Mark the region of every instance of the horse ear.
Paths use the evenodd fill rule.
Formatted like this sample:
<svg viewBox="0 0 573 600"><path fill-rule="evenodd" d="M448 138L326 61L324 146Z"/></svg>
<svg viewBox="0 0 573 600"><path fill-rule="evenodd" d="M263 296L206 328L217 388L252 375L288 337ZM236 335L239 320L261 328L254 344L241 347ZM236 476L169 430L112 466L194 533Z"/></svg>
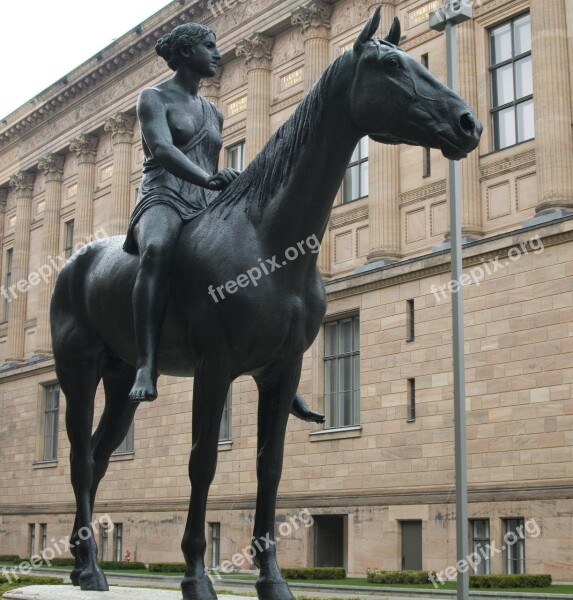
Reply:
<svg viewBox="0 0 573 600"><path fill-rule="evenodd" d="M361 51L366 43L371 39L378 28L380 24L381 16L380 18L381 6L378 7L368 21L360 34L356 40L354 44L354 50Z"/></svg>
<svg viewBox="0 0 573 600"><path fill-rule="evenodd" d="M398 46L400 42L401 36L401 25L398 17L395 17L388 33L385 37L384 40L396 46Z"/></svg>

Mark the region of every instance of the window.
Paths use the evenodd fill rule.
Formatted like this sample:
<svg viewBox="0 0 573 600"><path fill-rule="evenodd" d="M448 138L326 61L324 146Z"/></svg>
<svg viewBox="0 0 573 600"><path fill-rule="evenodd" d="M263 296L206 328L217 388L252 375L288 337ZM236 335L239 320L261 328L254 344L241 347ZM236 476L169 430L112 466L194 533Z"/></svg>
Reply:
<svg viewBox="0 0 573 600"><path fill-rule="evenodd" d="M472 553L481 558L480 562L476 562L474 569L475 574L479 575L490 574L491 570L490 563L490 526L489 519L477 519L470 521L470 531L472 538Z"/></svg>
<svg viewBox="0 0 573 600"><path fill-rule="evenodd" d="M47 524L41 522L40 527L40 553L42 553L46 550L47 546Z"/></svg>
<svg viewBox="0 0 573 600"><path fill-rule="evenodd" d="M245 142L241 142L229 147L227 150L227 167L242 171L244 168L245 146Z"/></svg>
<svg viewBox="0 0 573 600"><path fill-rule="evenodd" d="M525 573L525 550L524 521L522 518L512 518L504 520L505 526L505 534L504 538L506 567L506 573L511 574L521 574Z"/></svg>
<svg viewBox="0 0 573 600"><path fill-rule="evenodd" d="M499 150L533 138L535 134L534 127L533 84L531 48L531 29L530 14L525 14L490 30L490 69L492 96L492 122L494 137L494 149Z"/></svg>
<svg viewBox="0 0 573 600"><path fill-rule="evenodd" d="M431 177L431 152L430 148L423 148L423 178ZM430 54L426 53L421 56L421 62L423 66L427 69L429 69L429 55Z"/></svg>
<svg viewBox="0 0 573 600"><path fill-rule="evenodd" d="M408 299L406 302L406 314L407 326L406 341L411 342L415 340L415 318L414 299Z"/></svg>
<svg viewBox="0 0 573 600"><path fill-rule="evenodd" d="M220 523L216 522L209 524L210 532L211 554L211 567L215 568L219 565L220 561Z"/></svg>
<svg viewBox="0 0 573 600"><path fill-rule="evenodd" d="M407 410L407 421L411 422L415 421L416 415L416 396L415 379L407 379L408 392L407 403L408 401Z"/></svg>
<svg viewBox="0 0 573 600"><path fill-rule="evenodd" d="M325 389L324 400L325 404L326 428L334 428L358 425L360 409L360 392L359 319L357 316L343 319L325 324L324 380Z"/></svg>
<svg viewBox="0 0 573 600"><path fill-rule="evenodd" d="M74 220L69 220L64 225L64 255L67 260L73 253L73 248L74 226Z"/></svg>
<svg viewBox="0 0 573 600"><path fill-rule="evenodd" d="M124 439L118 447L113 453L113 455L129 454L134 452L134 422L132 421L129 429Z"/></svg>
<svg viewBox="0 0 573 600"><path fill-rule="evenodd" d="M348 167L345 174L342 189L342 203L345 204L364 197L368 195L368 137L365 137L360 140L353 153Z"/></svg>
<svg viewBox="0 0 573 600"><path fill-rule="evenodd" d="M36 523L32 523L28 525L28 558L34 556L36 551Z"/></svg>
<svg viewBox="0 0 573 600"><path fill-rule="evenodd" d="M230 387L227 396L222 416L220 427L219 437L219 441L227 441L231 440L231 430L232 408L232 387Z"/></svg>
<svg viewBox="0 0 573 600"><path fill-rule="evenodd" d="M13 256L13 248L6 250L5 261L5 269L4 282L5 290L9 290L9 289L12 284L12 278ZM9 317L9 304L11 300L5 297L4 302L4 321L7 321Z"/></svg>
<svg viewBox="0 0 573 600"><path fill-rule="evenodd" d="M43 445L43 454L42 459L45 461L57 461L58 428L59 412L59 401L60 389L58 384L44 386L44 416Z"/></svg>
<svg viewBox="0 0 573 600"><path fill-rule="evenodd" d="M101 524L100 554L100 558L103 562L108 560L109 542L109 533L108 528L106 524Z"/></svg>
<svg viewBox="0 0 573 600"><path fill-rule="evenodd" d="M114 552L113 561L121 562L123 558L122 550L123 542L123 523L115 523L114 528L114 546L113 550Z"/></svg>

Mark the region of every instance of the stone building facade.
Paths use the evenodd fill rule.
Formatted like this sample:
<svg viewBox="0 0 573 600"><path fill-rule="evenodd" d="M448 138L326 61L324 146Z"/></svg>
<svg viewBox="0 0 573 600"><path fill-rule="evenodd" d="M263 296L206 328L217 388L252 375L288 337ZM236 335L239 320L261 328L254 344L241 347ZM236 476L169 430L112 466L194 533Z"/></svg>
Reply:
<svg viewBox="0 0 573 600"><path fill-rule="evenodd" d="M479 148L462 163L464 253L470 550L477 551L487 543L503 549L476 567L479 572L548 572L558 581L573 581L573 137L573 3L568 0L484 0L474 2L474 20L457 27L461 95L473 106L486 127ZM241 165L252 159L333 59L348 49L376 4L371 0L236 0L188 1L172 3L7 117L0 123L0 303L0 461L0 552L30 556L70 533L73 511L63 398L59 398L50 350L48 302L58 268L75 248L95 237L123 234L135 201L142 161L141 138L134 115L138 91L168 77L168 69L152 50L159 35L186 21L204 22L216 31L223 60L220 74L202 85L202 93L224 112L222 163ZM455 563L455 519L453 407L446 161L437 151L405 146L382 146L365 139L357 150L332 215L319 257L329 301L325 327L305 358L300 390L314 410L327 410L327 427L290 420L279 500L279 558L284 566L342 564L350 574L364 575L366 568L442 570ZM114 457L100 491L95 514L108 514L116 525L114 532L96 534L105 558L121 557L127 549L137 561L181 561L179 546L190 493L186 467L191 443L191 380L161 377L159 399L138 409L133 431ZM251 543L256 483L256 392L251 378L234 381L221 436L218 471L210 493L207 563L217 565ZM403 31L402 47L445 81L444 35L428 30L428 12L441 4L436 0L382 0L383 28L399 15ZM314 516L310 528L295 520L303 510Z"/></svg>

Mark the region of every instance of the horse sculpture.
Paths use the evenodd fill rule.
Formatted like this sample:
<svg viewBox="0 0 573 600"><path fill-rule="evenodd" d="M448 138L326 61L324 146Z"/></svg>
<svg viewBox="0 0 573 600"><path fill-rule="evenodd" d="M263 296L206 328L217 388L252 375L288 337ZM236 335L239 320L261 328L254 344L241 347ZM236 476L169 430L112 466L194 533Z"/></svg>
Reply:
<svg viewBox="0 0 573 600"><path fill-rule="evenodd" d="M396 18L385 39L373 38L381 20L378 7L351 48L330 65L287 122L273 136L249 166L199 217L183 226L171 279L170 302L161 337L158 359L159 373L195 377L192 412L192 447L189 467L192 490L182 547L187 567L181 586L185 600L216 600L217 596L204 570L206 504L209 488L216 470L219 424L230 383L240 375L252 375L259 390L257 465L258 488L253 536L274 540L275 508L282 467L285 430L300 376L303 353L311 346L321 326L326 309L325 290L317 266L317 253L303 248L306 241L323 239L333 202L356 144L366 134L378 143L404 143L440 149L447 158L459 161L477 146L483 127L466 103L399 48L400 24ZM76 563L71 575L73 583L87 590L108 590L106 579L97 562L97 548L93 536L81 540L78 531L90 526L97 488L108 467L110 455L126 435L138 404L127 400L134 379L136 355L131 298L138 258L122 252L123 237L92 243L61 270L50 307L56 373L66 400L66 424L71 447L71 476L77 507L72 539ZM260 600L292 600L292 594L277 565L274 545L257 550L255 560L260 572L256 587ZM105 388L105 409L92 437L94 397L101 378ZM299 248L297 260L282 260L288 248Z"/></svg>

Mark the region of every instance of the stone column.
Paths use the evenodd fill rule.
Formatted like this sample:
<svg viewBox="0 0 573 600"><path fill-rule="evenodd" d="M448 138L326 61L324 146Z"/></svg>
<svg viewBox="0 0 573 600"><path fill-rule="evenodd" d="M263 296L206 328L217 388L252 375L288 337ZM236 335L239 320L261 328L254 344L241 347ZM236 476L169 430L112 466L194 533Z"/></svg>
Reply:
<svg viewBox="0 0 573 600"><path fill-rule="evenodd" d="M86 243L91 237L93 233L93 199L95 187L96 172L95 168L96 152L98 141L97 137L85 134L81 134L77 138L71 141L69 149L77 155L78 171L77 190L74 223L74 247L79 243Z"/></svg>
<svg viewBox="0 0 573 600"><path fill-rule="evenodd" d="M479 157L479 150L477 149L461 162L462 233L463 237L478 238L483 236ZM475 22L471 20L457 26L458 61L459 95L476 111L478 102L475 31Z"/></svg>
<svg viewBox="0 0 573 600"><path fill-rule="evenodd" d="M111 210L107 233L111 236L125 234L130 216L131 203L130 199L131 189L130 183L131 167L131 156L133 131L135 116L124 113L118 113L105 121L104 130L111 132L114 152L111 197Z"/></svg>
<svg viewBox="0 0 573 600"><path fill-rule="evenodd" d="M0 275L2 272L3 260L4 256L3 247L3 240L5 228L5 216L6 212L7 200L9 189L8 187L0 188ZM0 303L2 300L0 297Z"/></svg>
<svg viewBox="0 0 573 600"><path fill-rule="evenodd" d="M202 80L199 87L199 91L205 98L207 100L219 108L219 96L221 81L222 69L218 68L214 77Z"/></svg>
<svg viewBox="0 0 573 600"><path fill-rule="evenodd" d="M38 165L39 170L45 173L46 191L45 206L43 220L42 264L49 265L51 259L57 256L59 252L59 236L64 156L56 154L48 154L41 158ZM33 354L48 356L52 354L51 347L51 339L49 317L49 305L55 278L55 274L46 282L42 281L39 285L36 333L36 348Z"/></svg>
<svg viewBox="0 0 573 600"><path fill-rule="evenodd" d="M401 257L400 232L400 213L399 209L400 189L400 174L399 147L379 143L369 140L369 231L370 247L366 262L383 264L395 261ZM395 15L396 8L393 4L386 2L382 3L380 32L382 36L389 30ZM370 16L378 3L368 10Z"/></svg>
<svg viewBox="0 0 573 600"><path fill-rule="evenodd" d="M565 0L539 0L531 3L530 10L532 30L532 46L536 157L537 165L538 196L537 213L546 213L562 209L573 210L573 155L572 118L570 76L568 69L568 50Z"/></svg>
<svg viewBox="0 0 573 600"><path fill-rule="evenodd" d="M29 262L30 231L32 212L32 202L34 186L34 173L22 171L11 177L10 185L16 188L16 221L14 239L12 270L12 282L16 286L9 296L10 300L7 336L7 357L5 362L11 364L24 362L24 326L26 310L26 287L22 282L26 280L28 275Z"/></svg>
<svg viewBox="0 0 573 600"><path fill-rule="evenodd" d="M305 55L304 62L304 92L308 92L323 73L329 64L329 40L330 20L332 12L332 7L321 0L312 0L291 12L291 25L300 27L300 32L303 38ZM319 268L323 276L329 276L331 268L331 252L329 240L329 228L327 227L322 243L318 261Z"/></svg>
<svg viewBox="0 0 573 600"><path fill-rule="evenodd" d="M255 33L251 37L244 39L237 44L236 55L245 57L248 73L247 77L248 81L247 116L246 132L245 159L246 165L256 156L270 137L270 111L271 93L270 86L272 50L274 39L261 33Z"/></svg>

